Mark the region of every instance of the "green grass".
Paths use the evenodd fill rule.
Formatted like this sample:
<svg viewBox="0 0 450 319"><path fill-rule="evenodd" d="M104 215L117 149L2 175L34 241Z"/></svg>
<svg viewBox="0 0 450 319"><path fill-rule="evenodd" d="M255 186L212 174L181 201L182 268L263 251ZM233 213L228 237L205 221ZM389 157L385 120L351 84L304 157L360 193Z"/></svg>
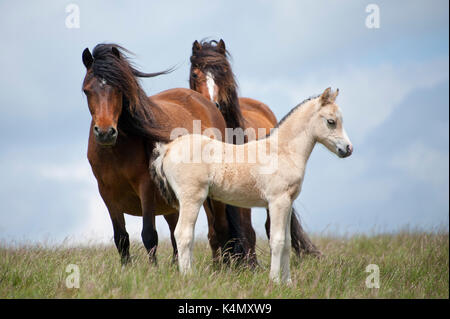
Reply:
<svg viewBox="0 0 450 319"><path fill-rule="evenodd" d="M122 269L114 246L93 245L88 247L52 247L36 245L22 246L0 243L0 298L449 298L449 233L445 232L433 234L414 232L401 232L389 235L341 237L315 237L314 239L325 255L322 259L307 257L301 259L291 258L292 286L277 285L270 282L268 273L270 258L267 240L258 240L258 256L261 267L255 270L229 267L218 268L213 266L209 247L206 242L197 241L194 253L195 272L192 276L182 277L171 262L171 247L169 242L161 242L158 251L158 266L149 266L142 243L132 243L131 252L134 257L132 265ZM368 264L378 264L380 271L380 288L367 288L365 282L367 275L365 269ZM65 284L68 275L65 271L68 264L76 264L80 270L80 289L68 289Z"/></svg>

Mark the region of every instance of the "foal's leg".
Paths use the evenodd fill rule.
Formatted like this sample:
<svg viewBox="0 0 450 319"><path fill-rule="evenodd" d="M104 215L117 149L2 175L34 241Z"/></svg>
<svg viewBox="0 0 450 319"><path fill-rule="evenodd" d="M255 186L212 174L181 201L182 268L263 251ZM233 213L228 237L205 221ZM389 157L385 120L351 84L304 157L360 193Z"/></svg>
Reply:
<svg viewBox="0 0 450 319"><path fill-rule="evenodd" d="M291 228L291 245L296 254L299 258L303 254L311 255L315 257L319 257L323 255L320 250L316 247L307 234L304 230L301 224L299 219L296 215L294 208L291 214L290 226ZM270 238L270 220L269 211L267 211L267 216L265 225L266 233L269 240Z"/></svg>
<svg viewBox="0 0 450 319"><path fill-rule="evenodd" d="M291 241L291 225L292 205L288 213L286 226L285 231L285 244L283 249L281 265L281 281L284 282L291 283L290 272L290 263Z"/></svg>
<svg viewBox="0 0 450 319"><path fill-rule="evenodd" d="M280 281L280 273L282 274L281 279L284 283L290 281L290 274L285 272L289 267L289 254L286 258L286 245L290 245L286 243L287 237L287 230L288 220L290 216L291 206L292 203L288 196L283 196L269 203L269 210L271 222L270 229L271 264L270 277L273 281L278 282Z"/></svg>
<svg viewBox="0 0 450 319"><path fill-rule="evenodd" d="M188 200L179 199L180 206L178 223L175 229L175 237L178 250L178 254L179 268L181 273L184 274L190 273L192 268L192 254L194 239L195 224L199 213L200 208L207 196L205 196L199 200L186 199Z"/></svg>

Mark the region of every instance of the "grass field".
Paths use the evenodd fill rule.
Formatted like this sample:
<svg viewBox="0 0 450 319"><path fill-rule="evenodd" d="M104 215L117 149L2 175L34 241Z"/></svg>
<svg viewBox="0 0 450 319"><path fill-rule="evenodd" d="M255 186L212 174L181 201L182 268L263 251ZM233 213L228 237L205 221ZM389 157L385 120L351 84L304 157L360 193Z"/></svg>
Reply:
<svg viewBox="0 0 450 319"><path fill-rule="evenodd" d="M313 238L325 255L322 259L307 257L301 259L291 258L292 286L273 285L269 280L268 271L270 259L269 250L266 239L258 240L258 256L261 267L256 270L225 267L219 268L213 266L207 242L197 241L194 252L196 272L190 277L182 277L171 262L171 247L169 242L161 242L158 251L158 266L149 266L143 246L140 242L132 243L131 252L134 256L133 264L122 269L115 247L95 245L87 247L48 247L36 245L24 246L0 244L0 298L449 298L449 233L445 232L434 234L407 232L401 232L393 235L356 236L345 238L317 237ZM77 264L80 274L80 288L68 289L66 285L66 267L70 264ZM369 263L378 265L380 272L380 288L367 288L365 282L369 273L364 271Z"/></svg>

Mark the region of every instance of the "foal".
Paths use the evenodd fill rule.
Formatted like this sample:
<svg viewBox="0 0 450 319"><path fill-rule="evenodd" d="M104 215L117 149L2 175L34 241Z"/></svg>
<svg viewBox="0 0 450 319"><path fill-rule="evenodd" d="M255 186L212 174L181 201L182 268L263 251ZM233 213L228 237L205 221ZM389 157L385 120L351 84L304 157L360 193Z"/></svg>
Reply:
<svg viewBox="0 0 450 319"><path fill-rule="evenodd" d="M349 157L354 149L343 127L341 112L335 101L339 91L332 92L329 87L320 96L309 99L300 104L281 120L275 129L266 138L239 145L228 144L200 135L185 135L167 144L158 143L154 151L154 160L151 168L153 177L156 181L164 198L172 205L179 206L179 218L175 231L175 236L179 254L179 265L181 273L187 273L191 270L194 229L199 210L207 196L225 203L242 207L265 207L269 209L271 221L270 231L271 263L270 278L275 281L290 282L289 262L291 241L290 226L292 206L293 202L300 192L307 161L316 143L321 143L340 157Z"/></svg>

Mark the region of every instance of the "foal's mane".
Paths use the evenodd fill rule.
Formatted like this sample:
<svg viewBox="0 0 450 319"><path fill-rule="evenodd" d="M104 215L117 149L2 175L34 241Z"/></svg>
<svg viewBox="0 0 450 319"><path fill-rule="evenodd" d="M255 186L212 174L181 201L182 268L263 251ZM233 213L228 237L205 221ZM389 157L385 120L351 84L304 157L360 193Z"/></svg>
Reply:
<svg viewBox="0 0 450 319"><path fill-rule="evenodd" d="M317 95L311 96L307 98L290 110L276 125L273 129L271 129L270 133L265 136L268 137L285 122L295 111L308 102L313 100L321 96L321 94L319 94Z"/></svg>
<svg viewBox="0 0 450 319"><path fill-rule="evenodd" d="M244 119L241 113L237 92L238 85L237 84L228 59L232 56L226 49L224 53L218 51L217 44L219 43L215 40L207 41L203 39L200 44L202 49L197 50L190 58L191 64L190 81L189 79L191 89L196 90L195 81L192 76L192 71L194 68L198 68L204 72L212 72L215 81L219 88L219 108L226 121L227 127L234 128L240 127L245 128L244 123Z"/></svg>
<svg viewBox="0 0 450 319"><path fill-rule="evenodd" d="M131 133L151 140L168 141L167 134L154 119L152 109L159 107L156 104L151 102L139 83L139 78L144 78L153 77L164 74L170 73L171 69L154 73L145 73L138 70L130 61L125 53L131 54L133 53L119 45L112 43L106 44L102 43L97 45L93 51L92 75L100 79L104 79L106 83L116 88L122 92L123 97L122 112L119 119L118 128L126 133Z"/></svg>

